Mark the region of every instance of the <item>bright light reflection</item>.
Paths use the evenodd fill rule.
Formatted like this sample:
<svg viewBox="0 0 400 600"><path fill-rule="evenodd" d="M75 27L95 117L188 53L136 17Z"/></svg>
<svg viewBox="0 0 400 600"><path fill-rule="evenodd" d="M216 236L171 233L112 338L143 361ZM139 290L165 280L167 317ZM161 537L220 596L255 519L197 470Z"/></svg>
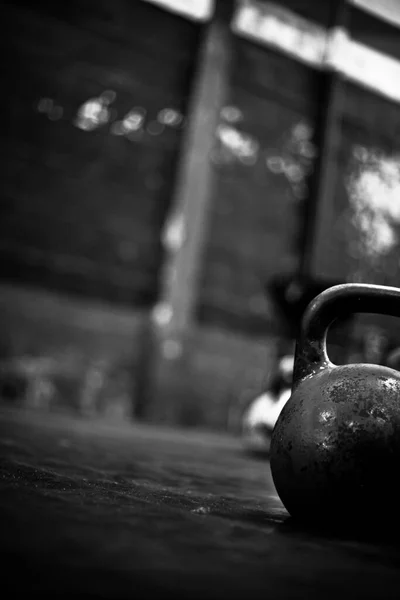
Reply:
<svg viewBox="0 0 400 600"><path fill-rule="evenodd" d="M146 1L157 5L157 4L171 11L197 21L207 21L212 16L214 9L214 0L144 0Z"/></svg>
<svg viewBox="0 0 400 600"><path fill-rule="evenodd" d="M99 97L90 99L83 103L78 110L74 123L76 126L84 131L92 131L105 124L110 120L110 114L109 105L115 100L116 96L115 92L112 90L105 90Z"/></svg>
<svg viewBox="0 0 400 600"><path fill-rule="evenodd" d="M388 253L398 242L398 235L396 229L400 222L400 157L387 156L373 149L357 146L353 150L353 156L356 162L356 167L348 178L346 184L352 211L352 221L361 235L361 243L363 252L373 259Z"/></svg>
<svg viewBox="0 0 400 600"><path fill-rule="evenodd" d="M145 113L142 109L138 108L134 108L126 114L122 120L114 122L111 127L111 132L115 135L125 135L129 136L129 134L137 132L143 127L145 117Z"/></svg>
<svg viewBox="0 0 400 600"><path fill-rule="evenodd" d="M186 234L186 230L185 221L183 215L179 215L169 220L168 220L163 231L162 238L163 243L166 248L170 251L177 251L181 247L185 240Z"/></svg>
<svg viewBox="0 0 400 600"><path fill-rule="evenodd" d="M217 137L225 148L225 149L229 151L233 157L235 157L245 164L253 164L257 159L259 149L259 145L258 141L249 135L242 132L228 125L220 124L217 129L216 133Z"/></svg>
<svg viewBox="0 0 400 600"><path fill-rule="evenodd" d="M132 110L125 116L122 122L123 129L127 133L134 131L136 131L142 127L144 120L144 115L134 110Z"/></svg>
<svg viewBox="0 0 400 600"><path fill-rule="evenodd" d="M158 303L153 309L152 314L152 318L155 323L160 326L167 326L171 321L173 316L173 312L172 308L169 304L165 303Z"/></svg>
<svg viewBox="0 0 400 600"><path fill-rule="evenodd" d="M175 127L181 124L183 120L183 115L178 111L174 109L169 108L165 108L160 110L158 114L157 119L161 124L173 127Z"/></svg>

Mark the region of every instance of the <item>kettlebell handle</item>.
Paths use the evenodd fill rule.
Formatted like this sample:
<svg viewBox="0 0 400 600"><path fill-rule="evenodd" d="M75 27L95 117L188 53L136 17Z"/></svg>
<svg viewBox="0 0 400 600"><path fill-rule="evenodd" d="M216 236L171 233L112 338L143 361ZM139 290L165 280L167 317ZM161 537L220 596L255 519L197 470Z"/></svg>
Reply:
<svg viewBox="0 0 400 600"><path fill-rule="evenodd" d="M326 340L329 327L337 318L347 316L353 313L365 313L386 314L391 316L400 317L400 288L368 284L341 284L329 288L315 297L310 303L303 314L300 331L296 346L294 371L293 376L293 388L304 378L332 365L326 350Z"/></svg>

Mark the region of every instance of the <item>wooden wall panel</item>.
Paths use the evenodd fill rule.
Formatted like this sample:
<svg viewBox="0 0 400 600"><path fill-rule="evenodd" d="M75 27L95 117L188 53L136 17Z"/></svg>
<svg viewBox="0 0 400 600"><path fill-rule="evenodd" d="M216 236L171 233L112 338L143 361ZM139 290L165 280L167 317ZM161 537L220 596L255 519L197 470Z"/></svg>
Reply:
<svg viewBox="0 0 400 600"><path fill-rule="evenodd" d="M312 171L314 158L313 131L318 109L319 77L317 72L276 52L237 38L234 42L234 57L227 106L222 112L219 128L216 133L215 152L212 158L215 175L209 237L205 256L198 313L201 321L221 324L256 335L279 330L275 308L268 295L267 286L274 277L284 274L294 274L299 266L301 237L307 194L307 180Z"/></svg>
<svg viewBox="0 0 400 600"><path fill-rule="evenodd" d="M400 106L379 96L348 83L345 88L344 109L342 120L342 137L339 151L331 158L339 163L339 176L335 184L333 199L333 217L329 225L329 231L322 232L320 247L316 248L315 266L316 276L322 276L327 273L338 279L399 286L400 274L399 254L400 246L400 147L398 136L400 125Z"/></svg>
<svg viewBox="0 0 400 600"><path fill-rule="evenodd" d="M160 111L168 107L184 118L201 27L146 3L119 0L113 3L75 2L64 4L38 2L34 11L29 3L19 2L17 8L3 4L1 50L7 57L2 71L3 113L7 129L0 142L4 175L0 189L0 277L43 285L131 304L148 304L156 299L161 255L160 231L172 193L176 164L184 122L167 125L160 123ZM90 99L96 99L108 89L116 96L110 105L109 120L101 127L85 131L76 126L77 111ZM116 124L135 107L145 111L143 127L129 135L114 135Z"/></svg>

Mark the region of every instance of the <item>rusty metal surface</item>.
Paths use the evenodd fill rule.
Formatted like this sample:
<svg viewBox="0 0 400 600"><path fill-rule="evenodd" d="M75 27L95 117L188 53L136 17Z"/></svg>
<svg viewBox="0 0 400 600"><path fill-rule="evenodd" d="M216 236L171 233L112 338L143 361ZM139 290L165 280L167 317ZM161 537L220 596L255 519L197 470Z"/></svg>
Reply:
<svg viewBox="0 0 400 600"><path fill-rule="evenodd" d="M9 598L37 592L46 597L143 598L154 592L179 598L337 598L341 595L354 598L398 598L400 588L400 554L396 538L373 539L368 536L368 527L361 538L350 535L333 536L304 530L289 519L273 488L268 462L246 456L236 440L207 433L181 432L144 426L121 427L51 415L1 411L0 416L0 550L2 569L2 598Z"/></svg>
<svg viewBox="0 0 400 600"><path fill-rule="evenodd" d="M362 284L345 284L332 287L318 295L309 305L304 314L295 355L292 395L279 417L271 439L271 466L274 483L285 506L292 516L309 519L347 521L352 525L357 520L363 527L376 515L384 516L388 526L399 528L400 520L397 514L400 501L396 477L400 458L400 372L384 366L369 364L351 364L336 366L332 364L326 350L326 336L331 323L339 316L358 312L386 314L396 317L400 315L400 288Z"/></svg>
<svg viewBox="0 0 400 600"><path fill-rule="evenodd" d="M292 515L306 515L310 518L325 518L356 521L368 523L373 515L384 515L391 525L399 526L398 508L400 500L396 476L400 459L400 372L377 365L346 365L338 367L328 367L301 381L283 410L277 423L271 444L271 465L275 484L285 505Z"/></svg>

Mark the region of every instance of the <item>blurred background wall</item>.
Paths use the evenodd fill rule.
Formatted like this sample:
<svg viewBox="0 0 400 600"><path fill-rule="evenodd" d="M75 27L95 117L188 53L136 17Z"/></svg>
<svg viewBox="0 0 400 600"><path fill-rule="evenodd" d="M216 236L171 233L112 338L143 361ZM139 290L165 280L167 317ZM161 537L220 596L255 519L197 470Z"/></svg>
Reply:
<svg viewBox="0 0 400 600"><path fill-rule="evenodd" d="M310 299L331 284L358 281L399 286L400 176L400 51L398 43L400 11L397 1L282 0L276 3L252 0L86 0L57 3L20 0L1 4L2 112L0 206L0 387L2 402L117 419L142 419L170 424L235 430L243 406L265 387L280 355L292 350L301 314ZM373 315L355 316L334 326L329 339L330 356L337 362L366 360L383 363L388 352L400 344L399 320Z"/></svg>

